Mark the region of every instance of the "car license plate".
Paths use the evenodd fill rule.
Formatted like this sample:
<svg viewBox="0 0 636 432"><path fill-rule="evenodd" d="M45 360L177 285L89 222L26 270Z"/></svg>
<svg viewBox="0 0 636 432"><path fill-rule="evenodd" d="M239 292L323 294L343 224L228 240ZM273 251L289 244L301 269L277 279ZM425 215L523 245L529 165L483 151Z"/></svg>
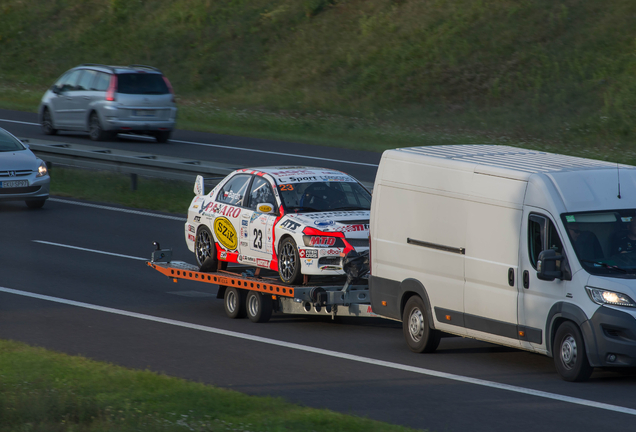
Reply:
<svg viewBox="0 0 636 432"><path fill-rule="evenodd" d="M155 110L134 110L133 112L135 116L142 116L144 117L155 116L156 112Z"/></svg>
<svg viewBox="0 0 636 432"><path fill-rule="evenodd" d="M16 180L14 181L8 181L0 182L0 187L5 188L28 187L28 181L26 180Z"/></svg>

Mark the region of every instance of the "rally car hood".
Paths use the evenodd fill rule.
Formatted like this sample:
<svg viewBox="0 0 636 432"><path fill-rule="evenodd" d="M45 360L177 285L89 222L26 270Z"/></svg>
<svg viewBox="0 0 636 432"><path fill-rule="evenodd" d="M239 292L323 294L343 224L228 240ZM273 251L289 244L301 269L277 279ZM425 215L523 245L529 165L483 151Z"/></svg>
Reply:
<svg viewBox="0 0 636 432"><path fill-rule="evenodd" d="M293 214L287 215L295 221L301 223L306 226L318 229L327 232L343 232L346 237L364 237L368 236L370 211L366 210L360 210L356 211L345 211L323 212Z"/></svg>

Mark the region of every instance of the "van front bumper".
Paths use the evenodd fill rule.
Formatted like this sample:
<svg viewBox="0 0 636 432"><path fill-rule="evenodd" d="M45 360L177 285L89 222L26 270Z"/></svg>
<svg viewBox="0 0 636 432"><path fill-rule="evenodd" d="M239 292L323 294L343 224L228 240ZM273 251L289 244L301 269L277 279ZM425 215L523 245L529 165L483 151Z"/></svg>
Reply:
<svg viewBox="0 0 636 432"><path fill-rule="evenodd" d="M589 323L593 331L596 344L596 353L590 352L590 363L598 367L632 367L636 366L636 317L632 314L608 307L600 307L595 313L589 321Z"/></svg>

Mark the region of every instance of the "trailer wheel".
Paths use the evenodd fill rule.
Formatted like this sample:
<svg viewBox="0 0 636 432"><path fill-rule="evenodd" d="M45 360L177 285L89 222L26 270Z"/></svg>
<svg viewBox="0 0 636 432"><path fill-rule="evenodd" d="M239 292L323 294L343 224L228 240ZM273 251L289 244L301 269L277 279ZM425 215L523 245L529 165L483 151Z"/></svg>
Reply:
<svg viewBox="0 0 636 432"><path fill-rule="evenodd" d="M587 356L583 339L580 331L577 325L570 321L566 321L558 327L555 337L553 348L554 362L558 373L564 380L572 382L577 381L586 381L591 375L594 369L590 365Z"/></svg>
<svg viewBox="0 0 636 432"><path fill-rule="evenodd" d="M197 263L202 268L205 262L205 269L200 271L215 271L217 267L217 258L215 242L211 232L207 226L201 225L197 232L194 246Z"/></svg>
<svg viewBox="0 0 636 432"><path fill-rule="evenodd" d="M246 298L245 290L232 287L226 287L224 298L224 305L225 311L228 317L234 319L240 318L244 318L246 315L245 296Z"/></svg>
<svg viewBox="0 0 636 432"><path fill-rule="evenodd" d="M428 321L427 313L423 300L418 296L412 296L406 303L402 318L403 332L408 346L413 352L422 353L431 353L435 351L440 343L441 335L440 331L430 328Z"/></svg>
<svg viewBox="0 0 636 432"><path fill-rule="evenodd" d="M249 291L247 295L246 304L247 316L252 322L259 323L263 323L268 322L272 314L273 304L271 295L264 294L254 291Z"/></svg>
<svg viewBox="0 0 636 432"><path fill-rule="evenodd" d="M293 238L287 237L280 243L278 260L279 274L280 279L285 283L294 285L301 282L303 275L301 274L300 263L300 259L297 246Z"/></svg>

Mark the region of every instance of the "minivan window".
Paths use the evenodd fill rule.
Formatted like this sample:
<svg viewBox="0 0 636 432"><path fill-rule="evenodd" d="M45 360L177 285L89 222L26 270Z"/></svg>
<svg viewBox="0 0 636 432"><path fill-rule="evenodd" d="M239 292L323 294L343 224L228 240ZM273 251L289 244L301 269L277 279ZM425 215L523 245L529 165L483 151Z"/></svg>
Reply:
<svg viewBox="0 0 636 432"><path fill-rule="evenodd" d="M94 82L92 87L91 90L98 91L106 91L108 88L110 83L111 75L106 73L101 72L97 72L97 77Z"/></svg>
<svg viewBox="0 0 636 432"><path fill-rule="evenodd" d="M117 89L118 93L129 94L138 94L155 95L168 94L169 90L163 78L163 76L155 73L123 73L118 75Z"/></svg>
<svg viewBox="0 0 636 432"><path fill-rule="evenodd" d="M90 70L85 70L81 76L77 85L76 89L79 90L89 90L94 79L95 79L96 71Z"/></svg>
<svg viewBox="0 0 636 432"><path fill-rule="evenodd" d="M58 89L62 92L68 91L75 90L75 86L82 70L76 70L63 76L56 85Z"/></svg>
<svg viewBox="0 0 636 432"><path fill-rule="evenodd" d="M636 209L621 209L617 210L571 213L561 215L562 219L567 232L577 257L583 267L591 274L618 277L636 277Z"/></svg>

